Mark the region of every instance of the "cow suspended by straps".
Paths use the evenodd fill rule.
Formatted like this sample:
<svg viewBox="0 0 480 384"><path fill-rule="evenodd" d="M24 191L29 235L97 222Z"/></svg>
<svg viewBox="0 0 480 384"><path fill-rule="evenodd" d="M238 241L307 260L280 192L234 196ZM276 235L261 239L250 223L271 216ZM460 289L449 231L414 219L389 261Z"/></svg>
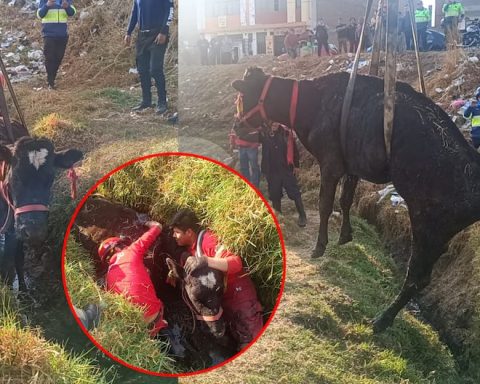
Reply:
<svg viewBox="0 0 480 384"><path fill-rule="evenodd" d="M392 324L397 314L413 296L429 284L433 267L453 236L480 219L480 156L468 143L446 113L431 100L405 83L396 82L395 113L389 156L385 146L383 126L384 110L384 89L382 80L372 76L359 76L353 95L353 103L346 118L345 131L340 128L343 101L349 77L348 73L337 73L311 80L298 81L268 76L260 68L249 68L242 79L231 84L242 96L245 126L258 127L265 120L275 121L294 128L304 147L318 159L321 171L320 200L319 204L320 220L319 234L312 258L324 255L328 240L328 220L332 212L337 183L343 178L343 186L340 202L343 216L339 245L353 240L349 212L359 177L374 183L392 182L408 205L413 237L413 247L406 278L402 289L395 301L374 321L374 330L381 331Z"/></svg>

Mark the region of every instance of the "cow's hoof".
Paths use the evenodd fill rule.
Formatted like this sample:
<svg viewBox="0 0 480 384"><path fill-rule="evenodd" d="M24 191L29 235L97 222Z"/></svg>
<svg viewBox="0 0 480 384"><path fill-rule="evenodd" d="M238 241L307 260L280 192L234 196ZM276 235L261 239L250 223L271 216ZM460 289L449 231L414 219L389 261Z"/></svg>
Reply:
<svg viewBox="0 0 480 384"><path fill-rule="evenodd" d="M307 219L306 216L299 216L297 223L298 226L302 228L304 228L305 227L307 223Z"/></svg>
<svg viewBox="0 0 480 384"><path fill-rule="evenodd" d="M321 248L315 248L311 255L312 260L313 259L316 259L322 257L324 255L326 248L327 247L322 246Z"/></svg>
<svg viewBox="0 0 480 384"><path fill-rule="evenodd" d="M393 319L387 318L382 316L376 317L378 318L373 319L371 323L372 323L373 331L376 335L383 332L389 327L393 324Z"/></svg>
<svg viewBox="0 0 480 384"><path fill-rule="evenodd" d="M350 234L343 236L345 235L340 235L338 242L338 245L343 245L347 243L352 241L353 239L351 232Z"/></svg>

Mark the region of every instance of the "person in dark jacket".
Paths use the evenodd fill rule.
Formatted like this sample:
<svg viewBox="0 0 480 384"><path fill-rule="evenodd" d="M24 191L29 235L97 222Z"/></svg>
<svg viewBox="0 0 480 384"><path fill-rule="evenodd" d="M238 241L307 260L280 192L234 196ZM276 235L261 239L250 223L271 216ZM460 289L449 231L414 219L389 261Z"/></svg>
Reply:
<svg viewBox="0 0 480 384"><path fill-rule="evenodd" d="M347 53L348 51L347 43L348 39L348 28L346 24L344 23L342 18L338 18L338 23L336 27L336 31L337 35L339 53Z"/></svg>
<svg viewBox="0 0 480 384"><path fill-rule="evenodd" d="M326 25L323 19L321 17L317 26L315 30L315 36L317 41L318 49L317 53L319 57L320 56L322 55L322 49L324 48L327 55L330 55L330 51L328 41L329 36L328 35L328 30Z"/></svg>
<svg viewBox="0 0 480 384"><path fill-rule="evenodd" d="M73 17L76 13L76 9L72 4L72 0L40 0L37 15L42 21L42 34L44 42L44 48L45 64L47 75L47 80L49 89L54 89L57 73L63 59L68 41L68 32L67 23L68 17Z"/></svg>
<svg viewBox="0 0 480 384"><path fill-rule="evenodd" d="M139 31L136 46L136 59L137 67L140 77L142 92L142 100L140 104L132 109L135 111L140 111L152 106L151 79L153 77L155 81L158 95L158 101L156 109L156 114L164 114L167 110L167 101L164 70L164 59L168 42L169 27L173 19L173 0L134 0L129 23L125 40L126 45L129 46L131 42L131 35L138 23Z"/></svg>
<svg viewBox="0 0 480 384"><path fill-rule="evenodd" d="M269 196L272 203L272 207L279 213L281 213L281 200L284 188L288 197L295 202L296 207L299 214L298 225L302 227L306 226L307 220L302 200L299 186L295 175L296 171L299 167L299 153L295 141L293 132L280 124L274 122L262 132L261 136L262 150L262 158L261 169L267 180Z"/></svg>
<svg viewBox="0 0 480 384"><path fill-rule="evenodd" d="M209 42L205 37L205 35L201 34L197 44L200 54L200 59L201 65L208 65L208 52L210 43Z"/></svg>
<svg viewBox="0 0 480 384"><path fill-rule="evenodd" d="M354 53L356 52L358 43L357 38L357 25L356 18L352 17L348 26L347 27L347 37L349 44L349 51L350 53Z"/></svg>
<svg viewBox="0 0 480 384"><path fill-rule="evenodd" d="M401 17L400 22L399 28L400 32L404 34L405 38L406 49L409 50L413 50L414 46L413 37L412 25L410 11L408 4L405 7L405 12L403 16Z"/></svg>

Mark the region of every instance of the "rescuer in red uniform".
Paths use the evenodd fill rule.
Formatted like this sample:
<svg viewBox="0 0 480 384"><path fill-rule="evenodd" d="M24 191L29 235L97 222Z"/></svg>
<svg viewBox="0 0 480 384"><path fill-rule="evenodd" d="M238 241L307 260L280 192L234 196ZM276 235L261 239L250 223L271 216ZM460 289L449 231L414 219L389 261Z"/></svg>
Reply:
<svg viewBox="0 0 480 384"><path fill-rule="evenodd" d="M150 334L153 338L160 330L167 327L167 323L163 318L163 311L164 307L162 301L157 297L154 286L143 260L148 249L155 241L162 231L162 227L160 223L153 221L149 221L144 224L150 229L134 242L130 244L127 239L116 237L109 238L102 242L98 252L101 260L109 264L108 270L106 276L106 286L108 290L125 296L130 302L143 308L145 321L150 324Z"/></svg>
<svg viewBox="0 0 480 384"><path fill-rule="evenodd" d="M194 212L188 209L181 209L174 217L171 224L173 235L178 245L188 247L190 255L186 261L184 267L187 274L198 268L209 267L226 273L226 287L222 302L225 319L232 335L238 343L240 350L249 344L258 334L263 326L262 306L258 300L255 287L251 279L243 267L242 259L229 251L221 245L215 235L209 230L201 231L199 221ZM201 238L201 255L197 254L197 240Z"/></svg>

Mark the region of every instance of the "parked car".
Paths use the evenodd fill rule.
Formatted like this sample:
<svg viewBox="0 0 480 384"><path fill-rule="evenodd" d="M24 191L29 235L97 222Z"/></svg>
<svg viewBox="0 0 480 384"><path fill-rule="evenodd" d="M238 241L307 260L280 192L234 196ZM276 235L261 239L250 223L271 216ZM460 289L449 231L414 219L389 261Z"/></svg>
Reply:
<svg viewBox="0 0 480 384"><path fill-rule="evenodd" d="M445 34L436 30L430 29L428 30L427 31L427 50L430 51L441 51L446 49L446 39Z"/></svg>

